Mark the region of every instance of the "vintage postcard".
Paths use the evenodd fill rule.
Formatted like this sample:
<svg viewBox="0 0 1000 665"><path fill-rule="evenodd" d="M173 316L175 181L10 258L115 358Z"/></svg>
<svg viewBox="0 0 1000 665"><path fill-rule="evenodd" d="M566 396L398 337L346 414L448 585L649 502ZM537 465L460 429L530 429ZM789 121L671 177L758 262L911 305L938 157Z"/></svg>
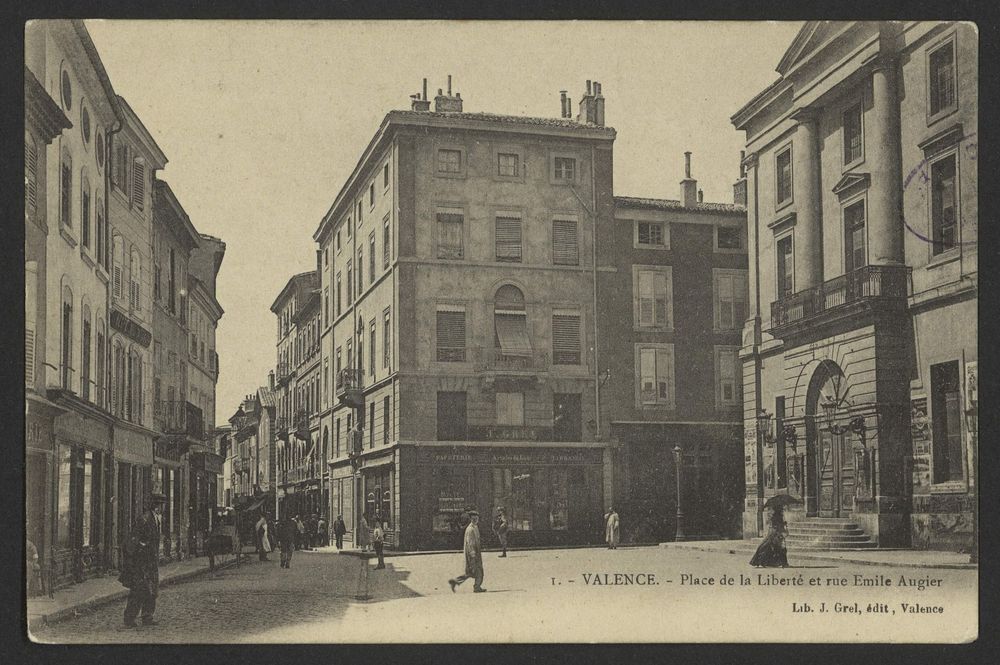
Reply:
<svg viewBox="0 0 1000 665"><path fill-rule="evenodd" d="M978 28L972 23L903 21L693 22L31 20L24 25L26 631L40 643L972 642L978 637Z"/></svg>

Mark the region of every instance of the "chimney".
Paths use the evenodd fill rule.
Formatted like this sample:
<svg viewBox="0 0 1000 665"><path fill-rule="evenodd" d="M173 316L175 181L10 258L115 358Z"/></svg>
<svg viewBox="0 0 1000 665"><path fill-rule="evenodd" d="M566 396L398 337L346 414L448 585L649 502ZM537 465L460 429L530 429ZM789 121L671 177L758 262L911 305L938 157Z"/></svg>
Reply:
<svg viewBox="0 0 1000 665"><path fill-rule="evenodd" d="M586 80L586 91L579 103L579 115L576 117L578 122L600 126L604 126L604 99L601 95L601 83L594 81Z"/></svg>
<svg viewBox="0 0 1000 665"><path fill-rule="evenodd" d="M733 185L733 203L737 205L747 206L747 185L745 161L745 150L740 150L739 177Z"/></svg>
<svg viewBox="0 0 1000 665"><path fill-rule="evenodd" d="M697 200L697 181L691 177L691 151L685 151L685 178L680 182L681 188L681 202L684 207L695 207Z"/></svg>
<svg viewBox="0 0 1000 665"><path fill-rule="evenodd" d="M275 390L275 375L273 369L268 374L268 386L271 390Z"/></svg>
<svg viewBox="0 0 1000 665"><path fill-rule="evenodd" d="M566 90L561 90L560 93L561 108L560 117L562 118L566 118L568 114L567 111L567 105L568 99Z"/></svg>
<svg viewBox="0 0 1000 665"><path fill-rule="evenodd" d="M427 79L423 78L422 93L411 95L411 110L416 111L430 111L430 102L427 97Z"/></svg>
<svg viewBox="0 0 1000 665"><path fill-rule="evenodd" d="M438 94L435 98L435 112L463 112L463 102L459 93L456 92L454 96L452 94L452 78L450 73L447 78L447 95L443 94L442 90L438 88Z"/></svg>
<svg viewBox="0 0 1000 665"><path fill-rule="evenodd" d="M704 201L704 195L703 190L699 188L697 192L697 199L698 203L703 203Z"/></svg>

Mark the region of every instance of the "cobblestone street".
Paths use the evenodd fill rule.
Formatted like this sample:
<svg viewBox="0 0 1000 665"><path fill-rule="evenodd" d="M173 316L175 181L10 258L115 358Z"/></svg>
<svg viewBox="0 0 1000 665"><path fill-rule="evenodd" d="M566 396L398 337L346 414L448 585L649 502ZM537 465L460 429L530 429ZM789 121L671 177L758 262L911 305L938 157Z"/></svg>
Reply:
<svg viewBox="0 0 1000 665"><path fill-rule="evenodd" d="M928 639L960 641L975 635L977 571L868 566L792 559L792 568L760 570L749 567L743 554L675 550L651 547L610 551L603 549L516 551L503 560L491 551L484 555L486 594L473 594L471 581L451 593L446 580L460 571L463 562L459 553L389 557L385 571L371 570L371 601L355 601L358 561L329 550L296 553L290 571L279 568L277 556L161 589L156 615L160 625L129 630L121 629L123 601L111 604L76 618L46 626L34 634L37 641L56 643L204 643L263 642L620 641L712 639L716 617L748 617L742 625L728 624L717 640L841 640L858 632L882 639ZM799 577L848 578L846 588L761 585L757 574L793 581ZM915 579L933 578L942 580L934 589L898 588L899 577ZM943 614L905 613L900 603L942 606ZM854 585L855 574L870 580L890 577L893 586L874 588ZM720 577L742 573L754 581L746 586L720 584ZM654 584L614 585L616 573L634 574L630 581ZM859 602L862 614L834 611L835 603L848 605ZM885 603L890 611L883 614L864 612L868 603ZM792 602L811 605L812 613L793 613ZM826 602L827 613L819 613L820 602Z"/></svg>

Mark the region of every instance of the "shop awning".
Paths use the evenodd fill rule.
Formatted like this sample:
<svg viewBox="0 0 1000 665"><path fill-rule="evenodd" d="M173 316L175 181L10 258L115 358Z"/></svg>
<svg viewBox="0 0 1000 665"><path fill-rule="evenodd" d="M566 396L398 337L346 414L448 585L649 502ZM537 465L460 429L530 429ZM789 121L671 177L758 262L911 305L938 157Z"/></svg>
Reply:
<svg viewBox="0 0 1000 665"><path fill-rule="evenodd" d="M514 356L530 356L532 352L531 344L527 333L526 318L523 314L499 314L495 315L496 330L503 355Z"/></svg>

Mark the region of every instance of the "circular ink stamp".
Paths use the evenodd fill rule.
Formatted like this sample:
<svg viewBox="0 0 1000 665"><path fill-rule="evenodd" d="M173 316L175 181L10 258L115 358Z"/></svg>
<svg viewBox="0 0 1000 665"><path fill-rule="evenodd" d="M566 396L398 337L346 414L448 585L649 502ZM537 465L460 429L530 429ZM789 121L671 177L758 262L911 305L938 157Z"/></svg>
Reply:
<svg viewBox="0 0 1000 665"><path fill-rule="evenodd" d="M961 221L957 212L959 203L957 183L958 158L963 157L974 162L978 156L978 146L977 133L972 133L949 144L955 146L955 150L947 149L935 150L907 173L903 183L903 191L911 187L925 190L931 201L932 216L940 215L943 223L937 225L929 237L909 224L904 216L902 221L906 230L914 236L942 251L962 245L976 245L978 240L962 241L958 240L958 226ZM948 140L949 136L943 136L937 140L943 142ZM974 229L977 225L975 220L971 220L970 224ZM947 161L949 156L955 159Z"/></svg>

